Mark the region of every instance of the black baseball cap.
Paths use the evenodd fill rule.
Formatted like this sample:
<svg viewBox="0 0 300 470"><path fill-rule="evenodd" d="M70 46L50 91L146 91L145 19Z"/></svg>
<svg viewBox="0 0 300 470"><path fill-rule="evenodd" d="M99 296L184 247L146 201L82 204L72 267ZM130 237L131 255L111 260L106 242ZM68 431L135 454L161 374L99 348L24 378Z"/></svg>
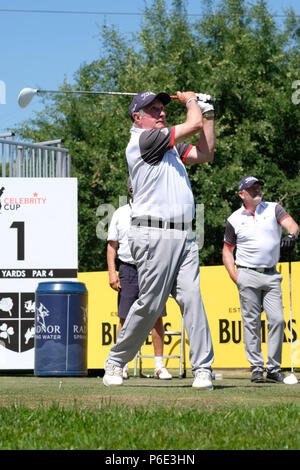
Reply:
<svg viewBox="0 0 300 470"><path fill-rule="evenodd" d="M149 105L153 100L158 99L165 105L166 105L171 101L171 97L167 93L163 92L156 94L152 92L148 91L143 91L134 96L129 108L129 114L132 120L133 120L132 116L133 112L137 112L141 109Z"/></svg>
<svg viewBox="0 0 300 470"><path fill-rule="evenodd" d="M246 189L250 188L253 184L257 183L261 185L262 187L264 184L264 182L252 176L247 176L240 180L240 181L238 185L238 190L241 191L244 189Z"/></svg>

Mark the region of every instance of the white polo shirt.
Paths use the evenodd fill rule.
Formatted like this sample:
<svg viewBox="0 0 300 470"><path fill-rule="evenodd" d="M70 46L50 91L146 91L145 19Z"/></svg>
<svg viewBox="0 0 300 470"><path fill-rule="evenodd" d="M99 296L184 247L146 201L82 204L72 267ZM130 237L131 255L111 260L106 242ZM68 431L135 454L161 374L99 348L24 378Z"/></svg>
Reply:
<svg viewBox="0 0 300 470"><path fill-rule="evenodd" d="M117 252L119 259L124 262L132 264L135 264L130 251L128 243L128 232L130 228L131 224L131 203L125 205L118 208L114 213L111 220L108 231L107 241L117 241L119 244Z"/></svg>
<svg viewBox="0 0 300 470"><path fill-rule="evenodd" d="M194 199L189 179L184 165L186 157L193 146L184 143L174 144L175 127L159 129L141 129L134 126L131 129L131 138L126 150L126 156L134 194L132 217L147 218L148 216L168 221L189 223L194 219Z"/></svg>
<svg viewBox="0 0 300 470"><path fill-rule="evenodd" d="M246 267L273 267L278 263L280 255L280 245L282 228L280 224L285 217L290 217L283 207L276 203L268 202L262 202L257 206L254 214L245 209L244 205L232 214L227 220L224 239L225 245L233 247L236 245L235 264Z"/></svg>

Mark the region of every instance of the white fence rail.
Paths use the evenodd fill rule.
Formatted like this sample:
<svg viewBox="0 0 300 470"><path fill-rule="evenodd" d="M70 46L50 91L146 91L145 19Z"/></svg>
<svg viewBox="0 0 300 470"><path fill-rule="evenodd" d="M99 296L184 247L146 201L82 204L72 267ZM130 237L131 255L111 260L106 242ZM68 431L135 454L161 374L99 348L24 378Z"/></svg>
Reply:
<svg viewBox="0 0 300 470"><path fill-rule="evenodd" d="M13 136L8 135L0 135L0 161L2 177L71 177L71 157L68 149L61 147L61 141L53 141L37 143L26 143L13 140ZM56 142L58 146L53 146Z"/></svg>

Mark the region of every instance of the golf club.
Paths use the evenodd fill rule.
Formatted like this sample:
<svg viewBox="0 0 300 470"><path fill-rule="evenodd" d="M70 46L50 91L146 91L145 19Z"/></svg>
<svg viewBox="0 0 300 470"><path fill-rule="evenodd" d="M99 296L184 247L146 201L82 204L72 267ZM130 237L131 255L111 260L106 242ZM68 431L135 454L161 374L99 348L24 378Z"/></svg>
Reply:
<svg viewBox="0 0 300 470"><path fill-rule="evenodd" d="M286 384L290 384L290 385L299 383L296 377L293 372L293 341L292 320L292 303L291 282L291 257L289 254L289 280L290 308L290 332L291 352L291 374L288 376L284 378L283 382Z"/></svg>
<svg viewBox="0 0 300 470"><path fill-rule="evenodd" d="M96 91L74 90L42 90L30 88L23 88L20 92L18 98L18 103L21 108L25 108L32 101L33 97L37 94L76 94L97 95L109 95L134 96L139 93L123 92L118 92ZM172 95L170 99L178 99L177 95ZM211 102L213 103L217 100L211 98Z"/></svg>

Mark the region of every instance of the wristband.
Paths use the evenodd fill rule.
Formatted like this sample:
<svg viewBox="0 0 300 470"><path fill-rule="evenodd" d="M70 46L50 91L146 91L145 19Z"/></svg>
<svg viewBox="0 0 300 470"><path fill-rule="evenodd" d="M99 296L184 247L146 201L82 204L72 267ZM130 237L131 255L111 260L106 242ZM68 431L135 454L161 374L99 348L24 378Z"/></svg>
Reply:
<svg viewBox="0 0 300 470"><path fill-rule="evenodd" d="M194 97L190 98L186 103L186 106L189 105L187 104L193 100L197 101L198 103L198 99Z"/></svg>

